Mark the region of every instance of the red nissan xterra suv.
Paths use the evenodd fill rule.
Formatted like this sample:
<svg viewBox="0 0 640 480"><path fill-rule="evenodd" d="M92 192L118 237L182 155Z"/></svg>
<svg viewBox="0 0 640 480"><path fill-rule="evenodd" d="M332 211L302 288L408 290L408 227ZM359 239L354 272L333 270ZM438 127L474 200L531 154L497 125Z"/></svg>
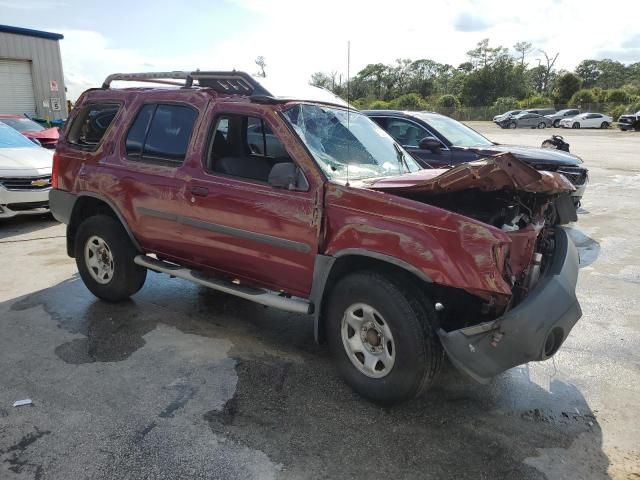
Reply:
<svg viewBox="0 0 640 480"><path fill-rule="evenodd" d="M507 153L444 170L422 169L393 139L372 121L327 91L308 86L299 93L282 92L242 72L196 72L112 74L101 88L86 91L78 101L56 148L49 206L57 219L67 224L67 249L88 289L101 299L114 302L128 298L142 288L148 270L169 274L267 306L314 316L316 340L327 342L343 379L363 396L383 404L415 397L433 382L446 354L455 366L482 382L516 365L549 358L557 351L582 313L575 295L579 255L564 230L553 226L551 203L572 193L574 186L561 174L536 170ZM178 87L110 88L115 80L174 84Z"/></svg>

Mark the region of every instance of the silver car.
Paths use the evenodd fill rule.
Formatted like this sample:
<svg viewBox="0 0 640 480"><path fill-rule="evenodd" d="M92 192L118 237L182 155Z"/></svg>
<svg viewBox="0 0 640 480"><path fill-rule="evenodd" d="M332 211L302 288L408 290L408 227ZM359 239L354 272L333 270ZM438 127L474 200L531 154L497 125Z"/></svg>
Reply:
<svg viewBox="0 0 640 480"><path fill-rule="evenodd" d="M560 127L560 123L562 119L568 118L572 118L581 113L578 109L564 109L559 111L554 114L544 116L550 120L551 120L553 127L558 128Z"/></svg>
<svg viewBox="0 0 640 480"><path fill-rule="evenodd" d="M512 129L519 128L539 128L541 129L553 126L551 120L541 115L527 112L523 112L499 123L502 128L508 128Z"/></svg>

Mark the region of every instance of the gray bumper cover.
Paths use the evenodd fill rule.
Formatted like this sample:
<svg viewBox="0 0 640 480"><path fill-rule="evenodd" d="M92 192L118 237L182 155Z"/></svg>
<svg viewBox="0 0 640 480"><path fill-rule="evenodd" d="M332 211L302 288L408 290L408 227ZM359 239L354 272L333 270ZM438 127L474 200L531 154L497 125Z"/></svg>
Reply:
<svg viewBox="0 0 640 480"><path fill-rule="evenodd" d="M535 288L524 301L501 317L491 322L448 332L441 329L438 332L443 346L453 364L481 383L486 383L494 376L510 368L532 361L545 360L555 353L582 314L575 292L579 265L577 249L564 230L556 228L556 246L551 264ZM549 342L545 345L550 335Z"/></svg>
<svg viewBox="0 0 640 480"><path fill-rule="evenodd" d="M64 224L69 224L74 205L77 199L77 196L71 193L61 190L55 189L51 189L49 193L49 204L51 212L55 219Z"/></svg>

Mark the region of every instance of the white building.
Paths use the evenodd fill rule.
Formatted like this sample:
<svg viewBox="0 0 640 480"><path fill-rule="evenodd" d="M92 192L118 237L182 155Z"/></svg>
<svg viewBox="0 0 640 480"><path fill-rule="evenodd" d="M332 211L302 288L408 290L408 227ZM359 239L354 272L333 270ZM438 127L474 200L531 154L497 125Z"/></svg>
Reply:
<svg viewBox="0 0 640 480"><path fill-rule="evenodd" d="M67 118L67 108L63 73L59 42L64 36L59 34L4 25L0 25L0 114L26 114L47 119Z"/></svg>

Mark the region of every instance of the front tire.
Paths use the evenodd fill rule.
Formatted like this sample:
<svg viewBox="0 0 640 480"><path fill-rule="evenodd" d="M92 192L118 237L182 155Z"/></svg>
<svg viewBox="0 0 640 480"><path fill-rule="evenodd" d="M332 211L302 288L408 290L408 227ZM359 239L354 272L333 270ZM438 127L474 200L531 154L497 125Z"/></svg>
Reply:
<svg viewBox="0 0 640 480"><path fill-rule="evenodd" d="M603 129L608 129L609 127L609 123L607 122L602 122L600 128Z"/></svg>
<svg viewBox="0 0 640 480"><path fill-rule="evenodd" d="M511 122L508 124L508 128L511 129L515 129L517 128L517 124L515 122Z"/></svg>
<svg viewBox="0 0 640 480"><path fill-rule="evenodd" d="M576 122L572 125L572 129L580 129L580 123Z"/></svg>
<svg viewBox="0 0 640 480"><path fill-rule="evenodd" d="M554 128L556 128L560 127L560 120L554 120L553 125Z"/></svg>
<svg viewBox="0 0 640 480"><path fill-rule="evenodd" d="M88 218L81 223L77 231L75 241L75 257L78 270L84 283L91 292L97 297L110 302L117 302L127 299L142 288L146 278L146 269L135 264L134 259L139 253L131 242L127 233L119 222L112 217L105 215L97 215Z"/></svg>
<svg viewBox="0 0 640 480"><path fill-rule="evenodd" d="M338 371L347 384L364 397L381 404L393 404L416 397L432 384L443 363L443 350L434 330L436 315L432 302L425 298L410 282L398 277L386 276L376 272L363 271L350 274L339 281L332 291L326 317L326 331L328 343Z"/></svg>
<svg viewBox="0 0 640 480"><path fill-rule="evenodd" d="M546 127L546 123L544 122L540 122L537 127L539 129L545 129Z"/></svg>

